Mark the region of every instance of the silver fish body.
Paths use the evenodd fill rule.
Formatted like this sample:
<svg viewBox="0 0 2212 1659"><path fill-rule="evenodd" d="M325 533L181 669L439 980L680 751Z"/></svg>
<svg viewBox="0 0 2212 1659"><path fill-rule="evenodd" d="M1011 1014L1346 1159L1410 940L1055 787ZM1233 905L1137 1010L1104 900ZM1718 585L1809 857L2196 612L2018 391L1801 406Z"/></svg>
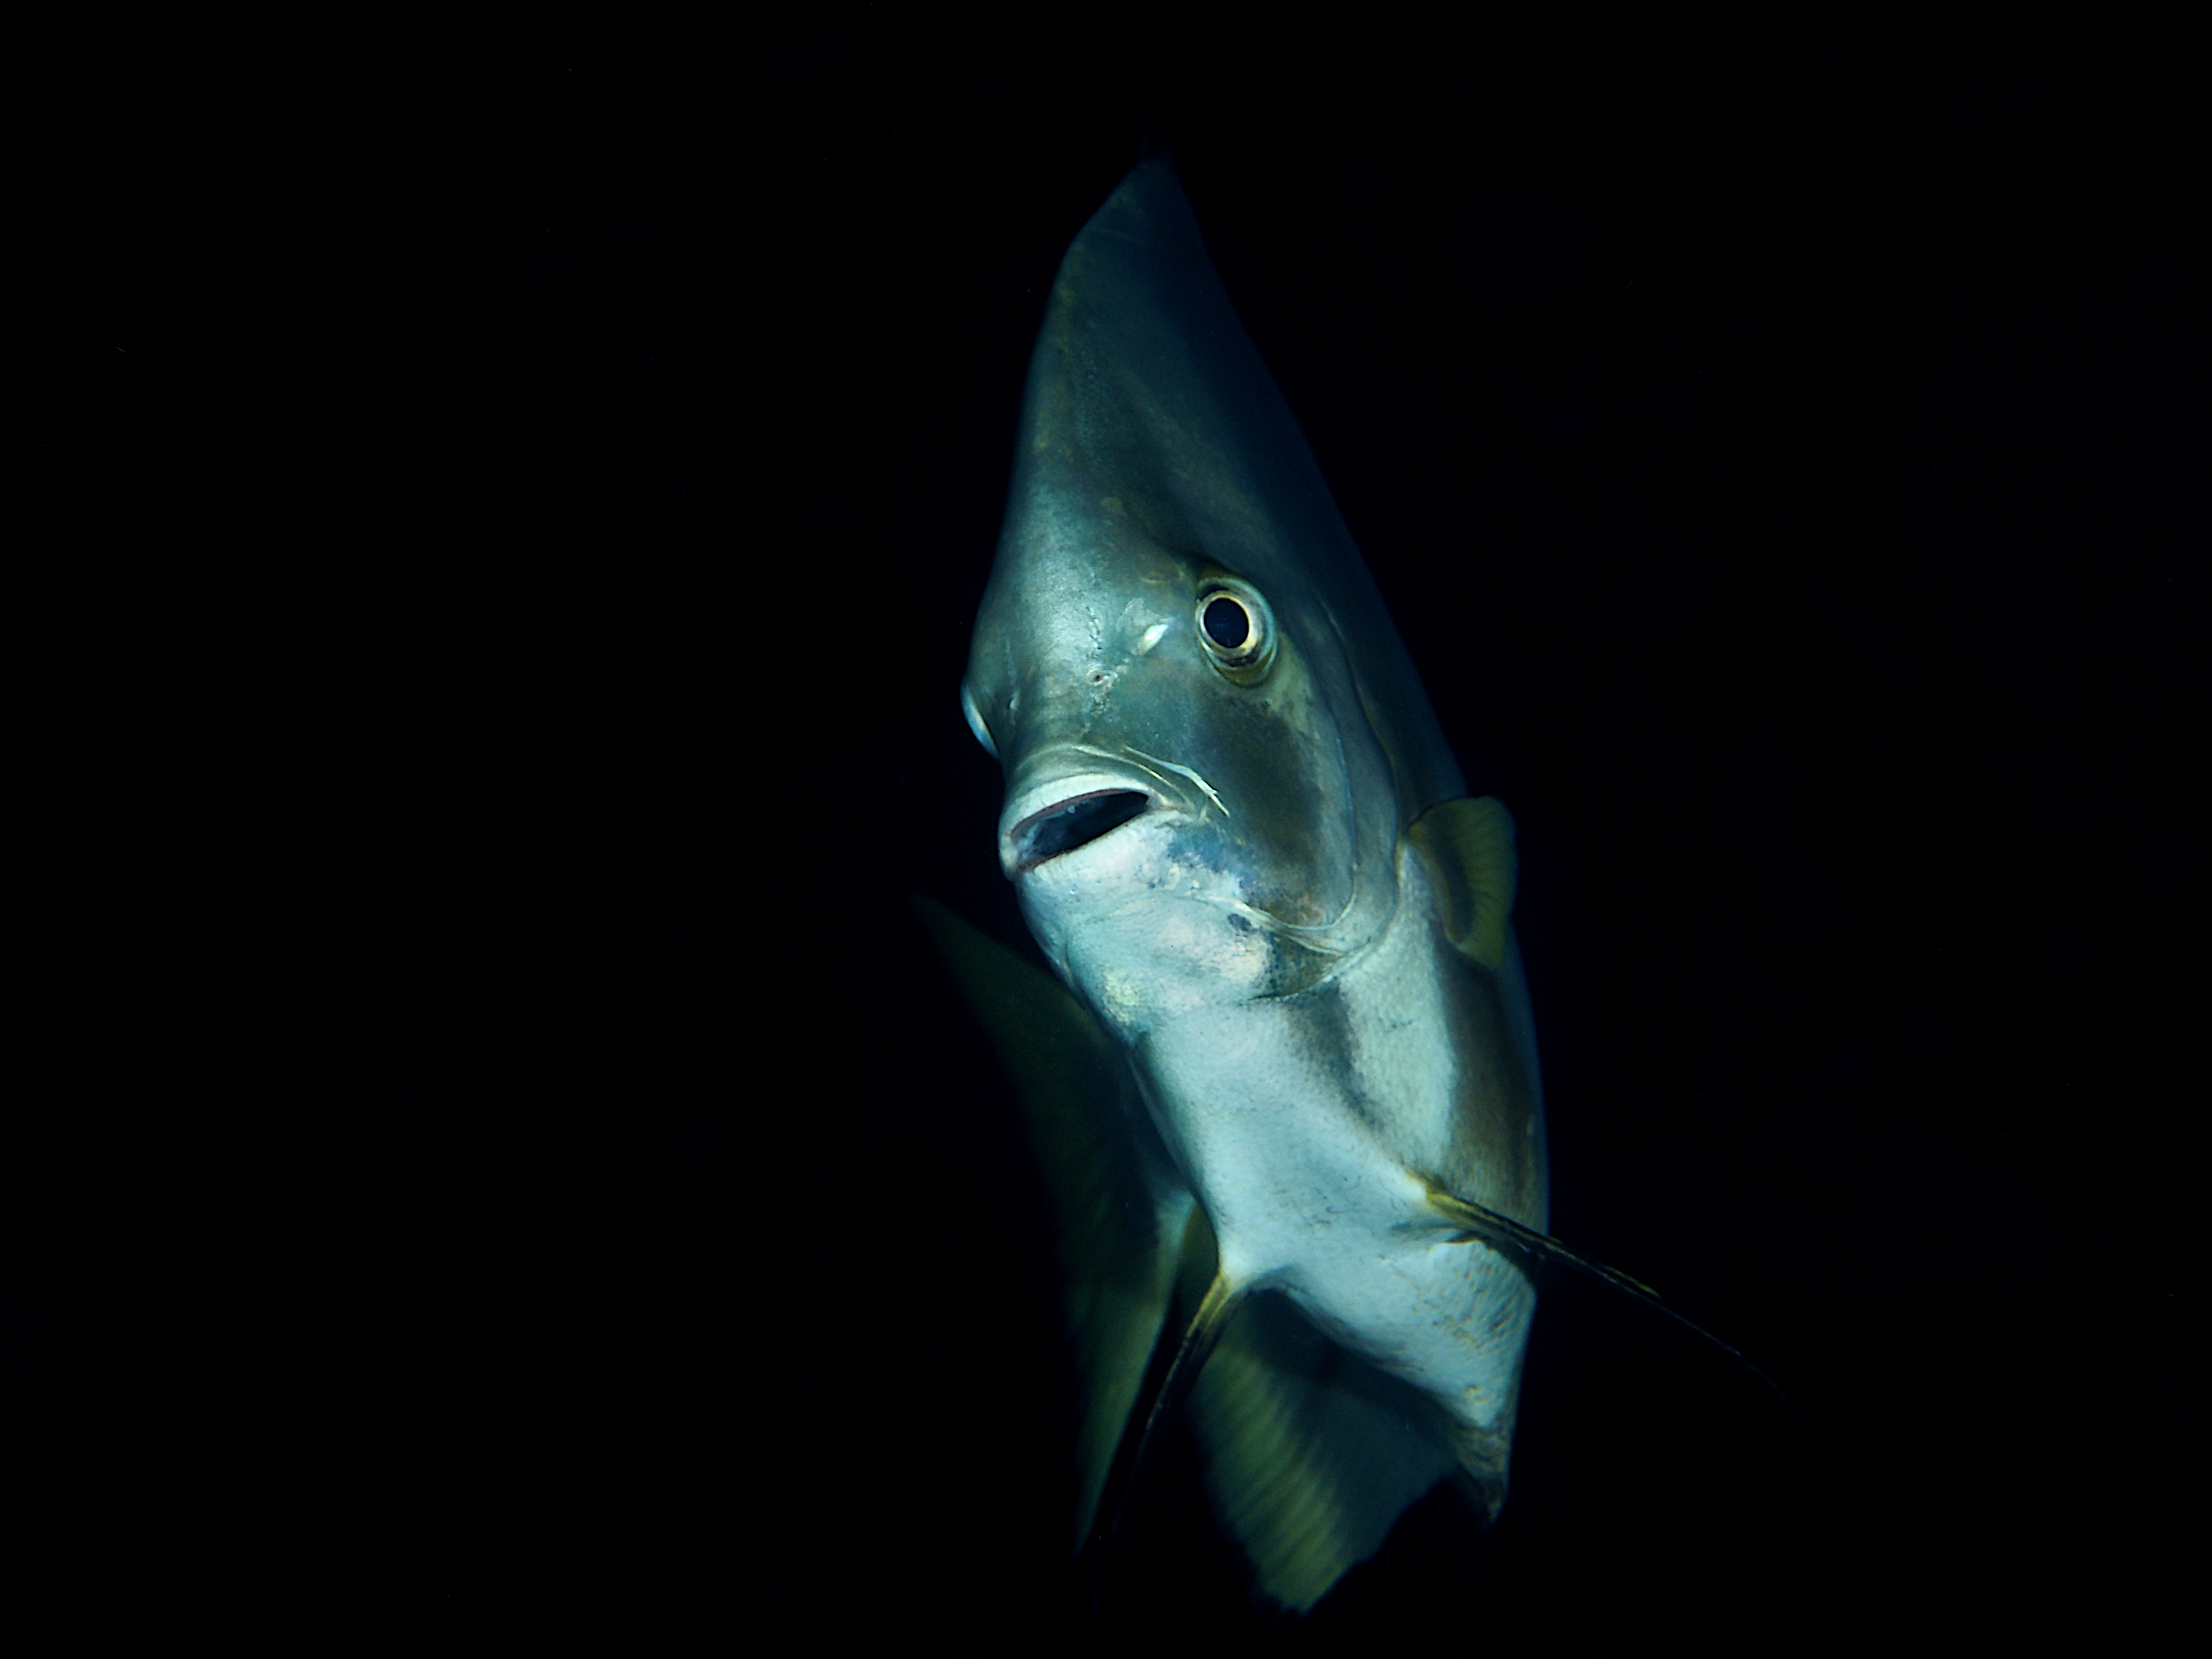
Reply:
<svg viewBox="0 0 2212 1659"><path fill-rule="evenodd" d="M1547 1216L1544 1130L1533 1027L1510 927L1511 824L1494 802L1472 802L1395 628L1292 417L1231 308L1171 167L1152 161L1134 171L1077 238L1060 270L1030 373L1009 508L962 692L970 725L1006 769L998 852L1037 943L1061 981L1103 1036L1088 1063L1125 1073L1091 1090L1089 1137L1124 1137L1122 1186L1067 1158L1061 1200L1097 1213L1068 1232L1072 1322L1093 1370L1083 1498L1087 1516L1136 1396L1135 1379L1174 1307L1175 1268L1202 1221L1226 1323L1190 1395L1216 1504L1277 1601L1310 1607L1437 1477L1455 1472L1492 1513L1504 1498L1516 1394L1535 1293L1518 1266L1455 1221L1454 1198L1541 1232ZM1042 1118L1041 1137L1074 1132Z"/></svg>

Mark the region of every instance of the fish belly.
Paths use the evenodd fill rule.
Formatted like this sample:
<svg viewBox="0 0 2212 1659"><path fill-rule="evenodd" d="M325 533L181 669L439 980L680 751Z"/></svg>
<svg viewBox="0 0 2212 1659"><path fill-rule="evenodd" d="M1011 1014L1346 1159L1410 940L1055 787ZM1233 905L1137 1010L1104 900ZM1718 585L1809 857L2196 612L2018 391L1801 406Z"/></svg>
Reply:
<svg viewBox="0 0 2212 1659"><path fill-rule="evenodd" d="M1444 1167L1453 1139L1455 1041L1423 893L1411 893L1383 938L1346 972L1295 996L1195 1011L1150 1033L1139 1050L1140 1070L1214 1225L1224 1272L1239 1289L1283 1291L1332 1340L1421 1391L1443 1409L1462 1465L1502 1499L1504 1456L1535 1295L1515 1266L1478 1242L1460 1242L1429 1203L1425 1175Z"/></svg>

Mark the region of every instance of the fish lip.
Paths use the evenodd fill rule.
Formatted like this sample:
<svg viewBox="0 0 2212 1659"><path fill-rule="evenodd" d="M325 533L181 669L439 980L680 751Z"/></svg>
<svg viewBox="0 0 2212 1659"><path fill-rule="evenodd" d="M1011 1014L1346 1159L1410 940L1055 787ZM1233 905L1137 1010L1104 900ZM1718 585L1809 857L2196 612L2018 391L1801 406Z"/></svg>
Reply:
<svg viewBox="0 0 2212 1659"><path fill-rule="evenodd" d="M1091 767L1073 774L1063 774L1020 790L1002 811L999 848L1002 868L1009 879L1016 879L1057 859L1064 858L1114 833L1122 823L1115 823L1100 835L1071 847L1035 856L1026 844L1035 827L1083 802L1116 794L1142 795L1146 804L1121 823L1133 822L1159 811L1165 803L1157 788L1140 775Z"/></svg>

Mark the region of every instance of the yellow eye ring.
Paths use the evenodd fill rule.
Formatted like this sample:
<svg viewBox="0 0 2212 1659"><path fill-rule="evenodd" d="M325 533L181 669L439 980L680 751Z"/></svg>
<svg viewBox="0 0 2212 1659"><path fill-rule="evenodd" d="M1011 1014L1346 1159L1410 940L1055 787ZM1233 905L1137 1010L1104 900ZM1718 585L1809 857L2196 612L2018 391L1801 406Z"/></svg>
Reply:
<svg viewBox="0 0 2212 1659"><path fill-rule="evenodd" d="M1211 662L1226 678L1239 684L1252 684L1264 678L1273 662L1277 647L1277 632L1271 612L1264 599L1249 584L1222 577L1204 583L1198 594L1194 615L1195 632Z"/></svg>

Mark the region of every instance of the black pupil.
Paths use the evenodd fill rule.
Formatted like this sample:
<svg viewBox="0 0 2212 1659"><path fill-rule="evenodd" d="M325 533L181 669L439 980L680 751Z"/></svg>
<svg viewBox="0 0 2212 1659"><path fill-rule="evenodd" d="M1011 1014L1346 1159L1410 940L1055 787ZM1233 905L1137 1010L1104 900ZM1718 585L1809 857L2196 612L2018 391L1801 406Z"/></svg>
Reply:
<svg viewBox="0 0 2212 1659"><path fill-rule="evenodd" d="M1208 636L1222 649L1236 649L1243 646L1249 636L1249 621L1244 607L1237 600L1227 596L1213 598L1203 612L1203 623Z"/></svg>

